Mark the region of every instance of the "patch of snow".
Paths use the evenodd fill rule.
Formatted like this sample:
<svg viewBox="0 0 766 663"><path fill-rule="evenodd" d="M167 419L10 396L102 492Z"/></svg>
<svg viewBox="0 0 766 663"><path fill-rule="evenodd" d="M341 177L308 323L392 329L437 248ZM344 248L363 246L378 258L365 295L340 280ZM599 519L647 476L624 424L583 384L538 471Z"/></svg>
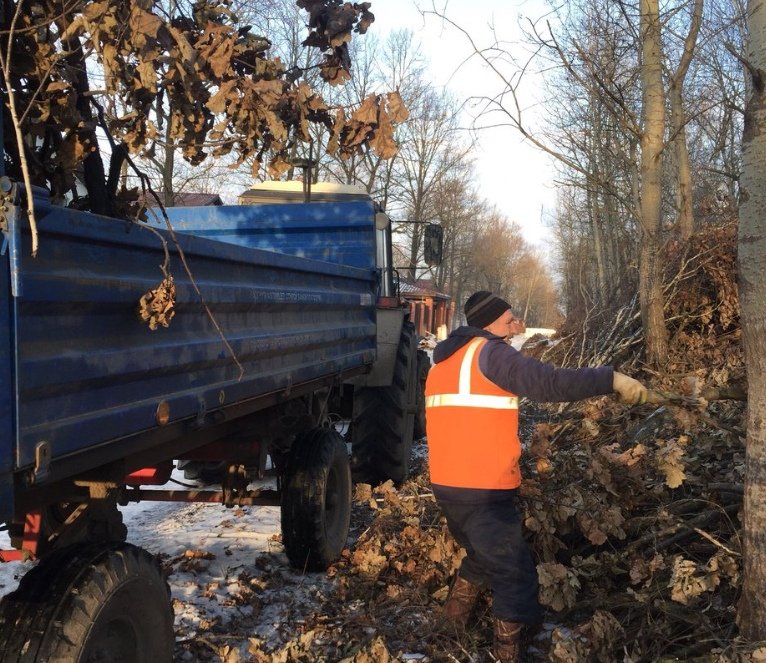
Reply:
<svg viewBox="0 0 766 663"><path fill-rule="evenodd" d="M324 574L302 573L291 568L281 545L280 507L239 507L228 509L220 504L192 503L142 502L120 507L128 532L128 541L159 557L170 574L168 578L175 612L175 628L177 643L203 636L208 629L215 628L218 632L229 627L239 640L230 643L246 658L250 637L259 637L267 648L276 647L293 637L303 618L319 607L323 595L332 591L333 581ZM11 562L0 565L0 595L14 590L22 576L35 565L31 562ZM10 541L6 533L0 533L0 548L10 549ZM179 660L196 660L191 651ZM177 489L178 485L171 482L161 488ZM183 473L174 472L174 480L183 479ZM267 482L258 482L259 487L275 487Z"/></svg>

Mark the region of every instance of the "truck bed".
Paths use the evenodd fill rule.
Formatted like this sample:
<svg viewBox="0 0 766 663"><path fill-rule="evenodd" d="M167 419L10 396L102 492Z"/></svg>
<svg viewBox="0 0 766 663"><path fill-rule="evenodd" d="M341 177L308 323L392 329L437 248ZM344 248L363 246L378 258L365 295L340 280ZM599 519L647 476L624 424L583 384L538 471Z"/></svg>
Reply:
<svg viewBox="0 0 766 663"><path fill-rule="evenodd" d="M167 213L176 231L240 245L367 269L375 269L375 240L371 225L374 213L372 200L356 200L344 202L328 202L168 208Z"/></svg>
<svg viewBox="0 0 766 663"><path fill-rule="evenodd" d="M0 522L12 514L13 482L35 465L35 449L44 442L50 456L50 471L36 480L55 480L125 455L139 446L151 452L152 433L158 431L157 414L161 402L169 407L169 426L182 421L201 423L214 412L257 410L259 400L288 397L297 387L332 377L340 378L366 370L375 359L375 288L373 217L369 215L366 245L372 253L356 267L260 249L179 232L177 238L196 283L244 369L242 376L209 318L186 273L171 237L162 229L152 231L135 224L52 206L42 199L36 206L40 235L39 256L32 258L27 223L10 223L8 245L0 261ZM137 315L139 297L159 284L164 256L161 236L167 243L177 290L176 313L169 327L151 331ZM344 213L343 204L333 206L339 216Z"/></svg>

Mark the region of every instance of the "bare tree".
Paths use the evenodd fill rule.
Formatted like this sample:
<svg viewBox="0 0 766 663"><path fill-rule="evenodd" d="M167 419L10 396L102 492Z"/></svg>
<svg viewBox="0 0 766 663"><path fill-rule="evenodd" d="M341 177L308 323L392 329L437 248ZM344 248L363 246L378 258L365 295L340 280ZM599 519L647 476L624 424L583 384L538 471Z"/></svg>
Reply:
<svg viewBox="0 0 766 663"><path fill-rule="evenodd" d="M673 222L685 238L698 222L715 221L704 201L721 194L721 186L734 195L738 168L736 144L740 123L738 116L742 86L726 48L736 50L738 23L736 2L678 0L661 6L654 0L551 3L552 14L547 19L527 22L529 61L515 61L510 46L499 37L483 47L441 12L433 12L463 35L486 67L497 75L498 87L480 99L480 126L508 126L558 161L560 184L579 190L567 199L565 222L581 242L577 252L570 251L572 277L565 293L582 301L566 303L570 311L609 306L632 296L638 281L649 362L661 363L667 352L667 334L663 317L661 253ZM546 105L551 111L547 127L534 127L524 113L524 81L535 68L543 74L550 92Z"/></svg>
<svg viewBox="0 0 766 663"><path fill-rule="evenodd" d="M416 279L419 261L423 228L422 222L435 220L434 195L437 185L459 165L470 150L470 144L460 139L457 105L448 93L425 86L415 105L411 110L410 120L402 125L397 135L401 146L393 174L394 198L403 217L410 221L418 222L403 227L409 238L408 274L411 279Z"/></svg>
<svg viewBox="0 0 766 663"><path fill-rule="evenodd" d="M766 486L763 480L766 455L766 330L763 325L766 314L766 292L763 285L766 280L766 136L766 0L748 0L748 15L750 38L747 67L750 79L751 95L747 102L742 149L743 167L739 235L739 290L748 380L748 415L743 532L744 542L744 578L737 618L741 633L748 639L754 641L766 639L766 595L762 589L766 584L766 546L763 538L766 527Z"/></svg>
<svg viewBox="0 0 766 663"><path fill-rule="evenodd" d="M466 290L471 288L476 278L476 268L472 260L471 250L475 236L480 232L485 221L487 206L477 193L473 180L473 172L466 161L461 168L456 168L446 177L441 179L434 189L434 213L443 230L444 254L442 263L431 270L436 288L450 293L457 307L461 307L466 296Z"/></svg>
<svg viewBox="0 0 766 663"><path fill-rule="evenodd" d="M680 236L687 241L694 231L693 203L692 199L693 187L686 133L687 116L683 105L684 97L683 92L684 84L694 53L703 15L703 0L694 0L689 29L684 41L682 53L678 65L669 76L668 94L670 105L670 114L672 125L672 133L671 140L673 144L677 178L676 197L676 205L678 212L678 227Z"/></svg>
<svg viewBox="0 0 766 663"><path fill-rule="evenodd" d="M473 260L477 270L477 285L481 288L504 294L517 311L523 307L523 297L517 287L517 275L521 260L528 254L528 247L517 224L509 222L496 210L488 210L488 222L482 232L477 233L473 247Z"/></svg>
<svg viewBox="0 0 766 663"><path fill-rule="evenodd" d="M658 0L640 0L640 26L642 55L641 72L644 124L641 139L641 221L642 236L640 252L639 287L642 321L646 342L647 357L650 364L658 366L666 360L668 351L664 312L664 303L660 254L662 209L662 159L664 147L665 117L665 100L662 76L662 50L661 25Z"/></svg>

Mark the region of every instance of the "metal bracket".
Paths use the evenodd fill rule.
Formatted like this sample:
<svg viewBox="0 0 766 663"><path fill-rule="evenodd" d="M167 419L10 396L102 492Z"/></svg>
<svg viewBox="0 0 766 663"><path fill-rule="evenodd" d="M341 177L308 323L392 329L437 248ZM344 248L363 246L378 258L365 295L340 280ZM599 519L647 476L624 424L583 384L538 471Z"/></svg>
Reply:
<svg viewBox="0 0 766 663"><path fill-rule="evenodd" d="M50 465L51 457L50 446L47 441L40 441L35 447L35 463L32 475L32 483L41 483L48 479L50 472Z"/></svg>

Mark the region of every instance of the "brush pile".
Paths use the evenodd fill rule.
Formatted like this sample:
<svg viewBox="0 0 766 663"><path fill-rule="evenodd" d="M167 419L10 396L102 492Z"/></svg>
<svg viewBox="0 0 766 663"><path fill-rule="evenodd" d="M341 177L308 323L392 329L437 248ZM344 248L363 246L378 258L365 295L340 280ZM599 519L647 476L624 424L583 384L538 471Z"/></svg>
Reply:
<svg viewBox="0 0 766 663"><path fill-rule="evenodd" d="M524 469L525 520L538 561L542 601L549 609L550 627L534 647L538 659L558 662L695 660L717 662L759 660L766 651L736 639L735 611L741 570L740 521L744 465L744 401L736 400L705 401L700 394L738 395L744 382L735 275L736 230L731 226L708 229L689 243L670 248L666 277L671 356L663 375L643 371L640 352L643 342L636 300L614 313L609 325L601 324L597 334L592 320L545 352L541 359L560 365L619 363L620 369L644 380L657 390L681 395L676 404L650 405L627 409L609 396L560 408L526 407L536 425L530 426ZM446 592L448 578L459 558L427 493L427 479L420 476L397 491L385 486L378 488L374 522L337 570L343 594L366 601L376 634L382 634L391 652L406 652L429 633L423 621L432 618ZM478 660L473 653L489 645L491 634L487 617L472 630L419 647L432 661Z"/></svg>

